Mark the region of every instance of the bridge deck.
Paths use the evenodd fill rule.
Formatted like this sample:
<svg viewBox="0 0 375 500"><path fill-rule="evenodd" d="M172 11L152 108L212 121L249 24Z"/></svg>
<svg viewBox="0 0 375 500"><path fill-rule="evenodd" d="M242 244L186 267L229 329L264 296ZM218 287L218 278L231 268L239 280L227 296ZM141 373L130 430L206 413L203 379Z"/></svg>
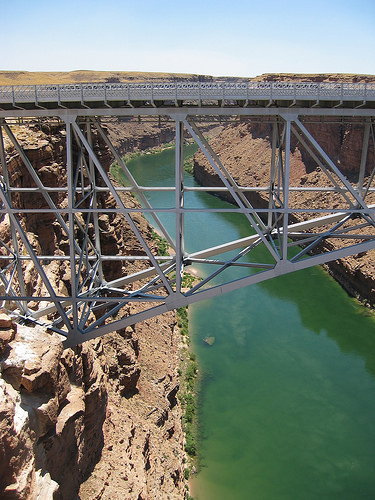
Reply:
<svg viewBox="0 0 375 500"><path fill-rule="evenodd" d="M54 109L84 107L82 108L161 107L171 106L186 107L208 105L213 107L232 106L252 107L259 108L273 106L290 107L288 106L331 108L340 106L346 108L375 108L375 83L299 82L240 82L234 83L222 81L204 82L188 82L132 83L95 83L52 85L0 86L0 109L4 111L17 109L36 110L41 108Z"/></svg>

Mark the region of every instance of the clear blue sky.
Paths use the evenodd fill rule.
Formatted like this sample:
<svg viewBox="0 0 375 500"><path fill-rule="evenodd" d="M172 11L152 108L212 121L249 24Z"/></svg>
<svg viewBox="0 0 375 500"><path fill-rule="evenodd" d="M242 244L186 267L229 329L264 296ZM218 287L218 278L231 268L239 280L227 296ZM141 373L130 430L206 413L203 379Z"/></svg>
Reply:
<svg viewBox="0 0 375 500"><path fill-rule="evenodd" d="M0 70L65 71L82 69L132 71L153 71L209 74L217 76L253 76L268 72L315 73L319 72L358 73L375 74L375 0L187 0L0 0L1 25L0 36Z"/></svg>

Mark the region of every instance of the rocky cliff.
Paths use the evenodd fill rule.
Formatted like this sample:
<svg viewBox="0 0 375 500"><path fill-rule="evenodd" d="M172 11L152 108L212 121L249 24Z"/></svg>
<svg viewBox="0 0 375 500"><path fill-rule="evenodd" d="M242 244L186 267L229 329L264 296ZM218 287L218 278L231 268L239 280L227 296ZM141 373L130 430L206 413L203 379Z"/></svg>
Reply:
<svg viewBox="0 0 375 500"><path fill-rule="evenodd" d="M106 377L99 355L103 353L100 344L82 346L74 350L64 350L58 335L51 335L41 328L15 325L3 312L0 335L1 342L0 415L0 440L1 497L10 499L41 498L73 498L78 490L79 485L98 459L103 443L102 427L106 414L107 402Z"/></svg>
<svg viewBox="0 0 375 500"><path fill-rule="evenodd" d="M41 327L14 324L6 314L0 314L0 471L0 497L16 499L68 499L118 498L141 499L180 499L185 497L184 455L180 405L177 399L180 334L176 328L175 314L169 313L72 349L64 349L59 335L50 335ZM65 178L65 130L58 124L35 123L28 126L14 126L13 131L43 181L59 186ZM36 217L25 217L22 222L30 241L44 253L66 253L69 244L55 225ZM101 221L103 252L109 245L111 252L122 252L136 243L114 216L102 216ZM14 185L30 186L32 182L19 156L8 141L6 145L9 171ZM71 284L62 264L50 263L45 267L57 290L63 293ZM43 285L31 268L24 274L29 292L43 294ZM5 216L0 223L1 237L5 243L10 237L9 225ZM23 196L13 202L24 208L36 201ZM108 279L119 275L122 270L112 266L104 271ZM109 168L108 151L103 147L101 151L101 162ZM143 219L137 224L143 224L144 234L152 233ZM57 204L64 200L54 199Z"/></svg>
<svg viewBox="0 0 375 500"><path fill-rule="evenodd" d="M124 119L111 119L107 124L109 138L118 151L121 155L138 150L143 150L154 147L160 146L166 143L173 141L175 136L175 123L171 120L156 120L151 118L140 121L136 118L126 118Z"/></svg>

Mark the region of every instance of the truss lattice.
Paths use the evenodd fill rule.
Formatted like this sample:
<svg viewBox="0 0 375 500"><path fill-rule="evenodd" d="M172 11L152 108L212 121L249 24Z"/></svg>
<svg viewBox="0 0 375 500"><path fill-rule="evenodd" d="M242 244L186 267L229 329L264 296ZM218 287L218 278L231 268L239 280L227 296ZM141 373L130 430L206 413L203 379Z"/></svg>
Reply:
<svg viewBox="0 0 375 500"><path fill-rule="evenodd" d="M2 172L0 187L1 211L4 228L0 245L0 299L2 306L21 318L43 323L66 338L66 345L74 345L170 310L271 278L375 248L374 163L374 117L371 107L353 107L349 110L338 107L279 108L241 100L241 105L231 96L227 104L221 99L206 108L198 102L195 106L155 107L155 101L146 102L136 109L130 101L127 107L64 109L60 100L58 109L15 109L0 112L0 157ZM135 116L166 116L175 123L174 186L144 186L134 177L110 140L103 123L108 115ZM234 119L238 117L267 122L270 132L270 157L267 183L261 186L242 186L232 175L202 131L202 120ZM55 185L53 174L48 182L20 144L11 117L18 113L19 117L40 116L50 119L53 115L63 124L66 141L64 183ZM361 131L362 143L358 175L349 181L314 136L314 127L307 118L323 118L353 120ZM199 214L215 212L233 213L247 222L247 234L239 240L224 241L190 251L191 246L186 233L187 221L199 220ZM186 186L184 174L184 144L186 136L195 141L215 175L216 185ZM292 148L297 143L318 167L326 183L317 185L294 184L290 161ZM204 208L192 206L190 194L195 191L226 193L233 205L223 208ZM145 215L149 217L157 231L169 244L169 255L160 257L155 244L149 242L149 227L142 221ZM152 207L146 193L153 190L173 192L173 206ZM118 166L125 181L125 187L115 182L102 161L104 146ZM23 181L15 181L5 143L10 143L22 163ZM51 234L56 241L36 239L29 226L41 220L40 234ZM193 267L200 267L200 278L193 285L184 276ZM111 250L108 240L111 230L118 231L116 244ZM165 213L174 218L173 230L167 228L163 221ZM300 204L301 193L315 202L310 205ZM197 221L197 236L204 228ZM130 245L134 248L132 254L124 249ZM126 242L120 249L118 241Z"/></svg>

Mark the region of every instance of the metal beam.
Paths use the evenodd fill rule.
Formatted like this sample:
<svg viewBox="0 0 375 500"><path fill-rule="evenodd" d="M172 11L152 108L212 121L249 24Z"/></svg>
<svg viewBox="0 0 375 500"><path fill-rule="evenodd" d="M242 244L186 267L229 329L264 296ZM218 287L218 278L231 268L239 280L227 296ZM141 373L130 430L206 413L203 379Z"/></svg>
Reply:
<svg viewBox="0 0 375 500"><path fill-rule="evenodd" d="M119 212L123 214L144 250L153 265L158 271L158 273L168 291L172 292L170 285L153 254L151 252L145 240L127 211L121 199L117 193L107 174L103 168L89 144L75 121L72 121L72 125L89 155L92 159L95 165L115 200L119 208Z"/></svg>
<svg viewBox="0 0 375 500"><path fill-rule="evenodd" d="M366 167L368 148L369 143L370 131L371 126L370 122L367 122L364 128L364 134L362 148L360 167L358 185L358 190L361 196L362 198L363 196L363 189L364 179Z"/></svg>
<svg viewBox="0 0 375 500"><path fill-rule="evenodd" d="M175 249L176 253L175 259L176 263L175 271L176 273L176 293L180 295L181 291L184 268L184 216L183 210L184 206L184 123L180 120L176 120L176 133L175 156L175 185L176 189L175 194L175 217L176 245Z"/></svg>
<svg viewBox="0 0 375 500"><path fill-rule="evenodd" d="M264 108L260 107L249 108L233 107L221 107L217 108L208 106L188 106L183 108L183 111L186 116L206 118L211 117L276 117L281 115L285 116L295 117L297 112L299 116L313 117L342 118L350 119L353 118L374 119L375 109L359 108L355 109L349 108L319 108L301 107L295 108L281 107L268 107ZM88 117L167 117L174 119L182 114L180 108L166 106L161 108L134 107L122 108L117 107L109 109L106 107L91 109L74 108L68 109L47 109L43 110L39 109L31 110L22 109L12 110L0 110L0 118L8 119L13 118L42 118L40 117L58 118L62 121L66 121L68 117L74 114L83 118Z"/></svg>

